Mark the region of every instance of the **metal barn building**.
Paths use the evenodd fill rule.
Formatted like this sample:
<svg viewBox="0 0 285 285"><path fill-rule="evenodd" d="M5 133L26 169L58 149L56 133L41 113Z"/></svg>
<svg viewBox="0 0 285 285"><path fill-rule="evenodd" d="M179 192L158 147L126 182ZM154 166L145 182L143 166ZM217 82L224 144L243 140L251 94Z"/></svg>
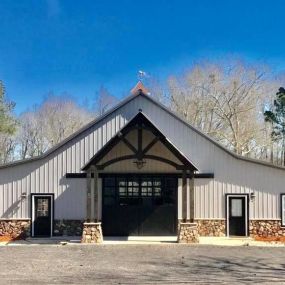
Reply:
<svg viewBox="0 0 285 285"><path fill-rule="evenodd" d="M148 95L144 86L139 82L133 90L131 95L115 107L39 157L11 163L0 166L0 235L6 235L15 238L30 236L34 237L64 235L82 235L82 242L102 242L104 236L163 236L176 235L179 242L198 242L198 236L285 236L285 169L271 164L242 157L231 152L189 124Z"/></svg>

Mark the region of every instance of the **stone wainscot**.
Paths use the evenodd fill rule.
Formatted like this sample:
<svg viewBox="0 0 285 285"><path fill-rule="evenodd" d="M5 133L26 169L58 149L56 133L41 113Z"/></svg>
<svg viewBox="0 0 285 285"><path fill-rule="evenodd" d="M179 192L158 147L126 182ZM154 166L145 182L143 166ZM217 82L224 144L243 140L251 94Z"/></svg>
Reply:
<svg viewBox="0 0 285 285"><path fill-rule="evenodd" d="M18 239L24 239L30 236L30 226L31 224L30 219L12 220L7 220L9 219L5 220L0 220L0 238L7 239L17 240Z"/></svg>
<svg viewBox="0 0 285 285"><path fill-rule="evenodd" d="M196 220L198 232L200 236L220 237L222 237L226 235L226 221L224 220Z"/></svg>
<svg viewBox="0 0 285 285"><path fill-rule="evenodd" d="M82 234L84 220L55 220L54 223L54 235L57 236L81 236Z"/></svg>
<svg viewBox="0 0 285 285"><path fill-rule="evenodd" d="M285 235L285 227L282 227L281 222L280 220L250 220L249 231L251 237L261 237L265 238L270 237L284 237Z"/></svg>

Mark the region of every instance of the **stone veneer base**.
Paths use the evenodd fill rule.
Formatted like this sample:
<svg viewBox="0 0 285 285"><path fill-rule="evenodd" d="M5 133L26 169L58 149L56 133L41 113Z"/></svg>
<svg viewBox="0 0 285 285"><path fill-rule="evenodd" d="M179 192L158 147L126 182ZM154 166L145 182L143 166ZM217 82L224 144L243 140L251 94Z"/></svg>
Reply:
<svg viewBox="0 0 285 285"><path fill-rule="evenodd" d="M204 219L202 220L195 220L195 221L197 224L198 232L200 236L219 237L227 236L226 235L226 220L210 220Z"/></svg>
<svg viewBox="0 0 285 285"><path fill-rule="evenodd" d="M30 219L20 219L14 220L16 219L9 219L5 220L1 219L0 222L0 237L4 237L9 238L13 240L22 239L24 239L30 236L30 227L31 223Z"/></svg>
<svg viewBox="0 0 285 285"><path fill-rule="evenodd" d="M249 233L251 237L261 237L265 238L270 237L284 237L285 235L285 227L282 227L281 222L281 220L250 220L249 223Z"/></svg>
<svg viewBox="0 0 285 285"><path fill-rule="evenodd" d="M80 236L82 235L83 227L84 220L54 220L54 236Z"/></svg>
<svg viewBox="0 0 285 285"><path fill-rule="evenodd" d="M178 243L199 243L199 236L197 228L197 223L181 222L180 222L179 226L178 239Z"/></svg>
<svg viewBox="0 0 285 285"><path fill-rule="evenodd" d="M103 241L101 223L91 223L95 225L95 232L92 226L84 226L87 224L82 220L54 220L54 236L60 236L64 235L71 236L82 236L83 241L83 232L85 231L87 236L92 236L90 237L84 238L84 242L97 243ZM249 220L249 233L251 237L285 237L285 227L282 227L280 220ZM31 223L30 219L0 219L0 237L7 237L13 239L24 239L30 236L30 229ZM226 236L226 220L212 220L203 219L195 221L198 236L208 236L219 237ZM180 232L180 226L181 222L179 220L178 225L178 232ZM96 235L96 241L93 240Z"/></svg>
<svg viewBox="0 0 285 285"><path fill-rule="evenodd" d="M103 242L103 236L102 231L101 222L95 222L97 223L89 222L85 222L83 225L83 227L81 243L94 243L98 244Z"/></svg>

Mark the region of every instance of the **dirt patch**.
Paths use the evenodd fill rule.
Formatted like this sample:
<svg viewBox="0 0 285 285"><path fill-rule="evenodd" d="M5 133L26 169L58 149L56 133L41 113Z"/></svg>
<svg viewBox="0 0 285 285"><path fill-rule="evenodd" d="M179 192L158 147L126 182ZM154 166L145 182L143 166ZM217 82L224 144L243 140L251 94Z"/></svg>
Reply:
<svg viewBox="0 0 285 285"><path fill-rule="evenodd" d="M23 238L19 237L14 238L8 235L3 235L5 236L0 236L0 242L8 242L17 240L21 240Z"/></svg>
<svg viewBox="0 0 285 285"><path fill-rule="evenodd" d="M254 239L255 241L270 242L278 242L285 243L285 237L255 237Z"/></svg>

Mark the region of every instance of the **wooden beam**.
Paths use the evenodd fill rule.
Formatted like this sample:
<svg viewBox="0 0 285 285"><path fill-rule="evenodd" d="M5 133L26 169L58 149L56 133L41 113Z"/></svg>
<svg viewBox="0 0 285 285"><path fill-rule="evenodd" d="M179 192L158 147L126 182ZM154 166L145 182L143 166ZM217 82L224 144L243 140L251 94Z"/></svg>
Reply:
<svg viewBox="0 0 285 285"><path fill-rule="evenodd" d="M142 160L143 153L142 152L142 127L140 124L138 127L138 145L137 156L139 160Z"/></svg>
<svg viewBox="0 0 285 285"><path fill-rule="evenodd" d="M98 183L98 171L97 167L95 167L94 176L94 198L95 210L94 215L95 221L98 221L99 217L99 197L98 199L99 194Z"/></svg>
<svg viewBox="0 0 285 285"><path fill-rule="evenodd" d="M190 200L190 222L194 222L194 210L195 204L194 197L195 199L194 194L194 175L190 180L190 186L189 184L190 190L189 188Z"/></svg>
<svg viewBox="0 0 285 285"><path fill-rule="evenodd" d="M95 181L94 177L92 180L92 176L95 177L94 172L95 174L95 167L93 164L90 168L91 172L91 181L92 181L91 185L91 189L90 194L91 192L90 198L91 202L90 211L90 218L91 222L94 222L95 220L95 190L96 184L95 186Z"/></svg>
<svg viewBox="0 0 285 285"><path fill-rule="evenodd" d="M159 137L155 137L143 150L143 152L142 150L143 155L147 153L159 140L160 139Z"/></svg>
<svg viewBox="0 0 285 285"><path fill-rule="evenodd" d="M68 179L74 179L79 178L80 179L88 177L86 176L88 175L84 172L85 173L66 173L65 177ZM213 179L214 177L214 173L196 173L198 174L194 174L194 178L205 179ZM174 175L178 177L182 177L181 173L167 173L173 176ZM192 178L193 174L189 174L188 172L187 176L188 178ZM100 172L99 177L106 175L101 173ZM120 176L124 174L120 173L116 173L117 176L117 174ZM146 173L146 175L153 175L150 173ZM98 167L97 165L98 170L100 169L99 165ZM116 174L112 174L110 175L114 175ZM184 170L184 167L183 168Z"/></svg>
<svg viewBox="0 0 285 285"><path fill-rule="evenodd" d="M186 170L183 170L182 175L182 219L185 223L187 219L187 174Z"/></svg>
<svg viewBox="0 0 285 285"><path fill-rule="evenodd" d="M145 155L141 156L135 155L126 155L124 156L115 158L108 161L103 164L97 166L98 168L98 169L102 170L108 166L117 162L125 160L134 159L147 159L154 160L158 161L163 162L172 166L176 169L180 169L185 167L184 166L176 164L176 163L172 161L165 158L153 155Z"/></svg>
<svg viewBox="0 0 285 285"><path fill-rule="evenodd" d="M90 221L91 215L90 217L91 211L91 174L92 176L91 171L91 170L90 167L87 171L87 181L86 179L87 185L87 194L86 198L87 196L86 205L86 217L87 221Z"/></svg>
<svg viewBox="0 0 285 285"><path fill-rule="evenodd" d="M137 153L137 149L124 137L119 138L124 142L127 147L135 154Z"/></svg>

